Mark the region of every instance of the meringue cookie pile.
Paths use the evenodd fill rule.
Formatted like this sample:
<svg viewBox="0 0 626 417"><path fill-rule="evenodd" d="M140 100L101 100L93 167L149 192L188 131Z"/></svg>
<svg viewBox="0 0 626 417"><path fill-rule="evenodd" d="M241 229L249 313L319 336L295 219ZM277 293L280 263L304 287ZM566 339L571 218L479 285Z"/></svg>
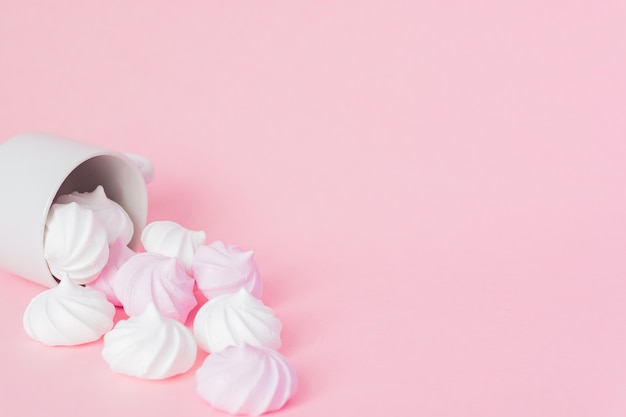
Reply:
<svg viewBox="0 0 626 417"><path fill-rule="evenodd" d="M44 256L51 272L60 282L58 286L41 293L30 302L24 314L23 324L27 335L45 345L77 345L95 341L104 336L102 356L114 372L145 379L164 379L189 371L196 361L198 346L209 354L196 373L197 393L214 408L234 414L258 415L281 408L294 393L297 386L297 377L291 364L276 351L281 345L282 323L261 300L263 284L252 252L218 241L206 245L206 232L190 230L172 221L159 221L148 224L141 233L141 241L147 252L137 254L127 246L135 232L131 219L120 205L107 198L103 187L99 186L93 192L68 194L58 197L49 212L44 235ZM185 325L191 312L199 303L194 292L195 286L207 300L198 310L190 329ZM122 307L129 318L113 323L116 307Z"/></svg>

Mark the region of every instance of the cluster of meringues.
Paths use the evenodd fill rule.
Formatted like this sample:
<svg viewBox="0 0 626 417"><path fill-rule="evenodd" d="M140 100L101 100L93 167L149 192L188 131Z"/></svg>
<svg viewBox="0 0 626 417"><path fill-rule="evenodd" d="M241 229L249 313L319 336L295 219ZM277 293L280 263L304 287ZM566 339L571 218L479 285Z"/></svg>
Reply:
<svg viewBox="0 0 626 417"><path fill-rule="evenodd" d="M50 210L45 229L44 254L50 271L60 281L59 285L36 296L26 308L23 321L26 334L49 346L85 344L104 337L103 357L113 371L145 379L164 379L191 370L197 356L197 346L210 353L196 373L198 394L215 408L234 414L258 415L281 408L297 389L297 377L291 364L275 350L281 346L281 322L261 300L262 281L251 251L217 241L207 245L205 232L189 230L172 221L157 221L146 226L140 237L146 252L136 253L127 246L134 233L132 221L122 207L107 197L101 185L92 192L71 194L58 197ZM194 291L195 286L209 300L199 308L193 322L193 332L185 326L189 314L198 304ZM115 306L122 307L129 318L114 324Z"/></svg>

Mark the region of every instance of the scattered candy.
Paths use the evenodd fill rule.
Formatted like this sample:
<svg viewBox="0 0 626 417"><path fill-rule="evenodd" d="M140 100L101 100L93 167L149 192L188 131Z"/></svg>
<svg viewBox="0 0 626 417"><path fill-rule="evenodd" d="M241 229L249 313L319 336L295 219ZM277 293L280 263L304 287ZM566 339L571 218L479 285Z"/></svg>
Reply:
<svg viewBox="0 0 626 417"><path fill-rule="evenodd" d="M158 310L164 315L184 323L190 311L198 304L193 292L194 281L185 271L181 263L175 258L152 253L139 253L132 257L120 267L112 284L115 294L123 306L126 313L130 316L141 314L150 302L154 303Z"/></svg>
<svg viewBox="0 0 626 417"><path fill-rule="evenodd" d="M105 228L97 221L93 212L73 202L68 204L52 204L46 223L44 238L44 255L51 273L58 279L66 276L76 284L85 284L96 279L108 261L109 250Z"/></svg>
<svg viewBox="0 0 626 417"><path fill-rule="evenodd" d="M172 221L157 221L147 225L142 232L141 239L143 245L147 252L152 252L171 257L175 257L181 261L187 273L191 275L191 265L197 248L204 243L206 239L206 235L204 231L194 231L187 229Z"/></svg>
<svg viewBox="0 0 626 417"><path fill-rule="evenodd" d="M163 316L152 302L147 307L143 313L118 322L113 329L105 335L102 355L113 371L132 376L145 379L164 379L188 371L194 364L197 353L197 346L193 335L189 329L176 320Z"/></svg>
<svg viewBox="0 0 626 417"><path fill-rule="evenodd" d="M262 292L262 281L256 264L253 259L254 251L245 251L235 245L226 245L219 240L206 246L200 246L197 250L192 265L192 273L201 292L209 299L225 294L237 292L242 287L249 291L254 297L261 298Z"/></svg>
<svg viewBox="0 0 626 417"><path fill-rule="evenodd" d="M262 301L252 296L245 288L241 288L237 293L224 295L214 298L203 305L197 313L193 323L194 334L201 348L208 352L219 352L230 346L240 345L244 343L257 346L264 346L277 349L281 346L280 333L283 325L274 314L272 309L264 305Z"/></svg>
<svg viewBox="0 0 626 417"><path fill-rule="evenodd" d="M44 344L52 346L65 345L63 346L83 344L97 340L113 327L113 319L115 312L115 307L109 303L101 292L76 285L69 279L63 278L58 286L45 291L33 298L26 308L23 319L24 328L28 336Z"/></svg>
<svg viewBox="0 0 626 417"><path fill-rule="evenodd" d="M132 220L121 206L107 197L101 185L92 192L59 196L50 209L44 236L44 256L53 275L62 280L58 286L43 292L31 300L24 314L23 323L27 335L47 345L78 345L96 340L104 335L103 358L115 372L145 379L164 379L188 371L196 361L198 345L210 354L196 373L198 394L214 408L234 414L258 415L281 408L294 393L297 386L297 377L290 363L274 349L280 348L282 323L261 300L263 284L252 252L218 241L205 245L205 231L192 231L172 221L156 221L145 227L140 238L147 253L136 253L127 246L134 233ZM191 332L184 324L197 302L194 292L195 284L208 300L197 312ZM123 307L129 319L119 321L113 328L114 305ZM147 162L145 175L152 176L152 165Z"/></svg>
<svg viewBox="0 0 626 417"><path fill-rule="evenodd" d="M229 348L221 352L210 354L196 372L197 388L198 394L214 408L233 414L246 414L254 416L280 409L294 393L297 387L297 376L292 366L284 357L274 350L262 347L256 347L244 345Z"/></svg>

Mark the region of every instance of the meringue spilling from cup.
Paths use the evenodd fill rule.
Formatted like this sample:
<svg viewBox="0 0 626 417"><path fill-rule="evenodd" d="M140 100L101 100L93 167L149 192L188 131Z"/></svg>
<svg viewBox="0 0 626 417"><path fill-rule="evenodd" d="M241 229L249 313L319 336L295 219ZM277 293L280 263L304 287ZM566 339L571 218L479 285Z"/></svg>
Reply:
<svg viewBox="0 0 626 417"><path fill-rule="evenodd" d="M98 186L93 192L74 193L58 197L50 209L44 236L44 256L51 272L60 282L58 286L45 291L33 298L24 312L23 324L27 335L45 345L77 345L95 341L104 336L102 356L114 372L144 379L165 379L188 371L195 363L198 345L210 354L196 373L198 394L214 408L234 414L257 415L280 409L297 389L297 377L291 364L275 350L280 348L282 324L271 309L261 301L262 281L252 252L218 241L205 245L206 232L190 230L173 221L158 221L147 225L140 236L146 253L136 253L127 246L135 232L129 216L120 205L108 199L102 186ZM185 324L190 313L198 303L194 291L195 285L208 300L200 307L192 323L193 333ZM115 306L122 307L129 318L114 325Z"/></svg>

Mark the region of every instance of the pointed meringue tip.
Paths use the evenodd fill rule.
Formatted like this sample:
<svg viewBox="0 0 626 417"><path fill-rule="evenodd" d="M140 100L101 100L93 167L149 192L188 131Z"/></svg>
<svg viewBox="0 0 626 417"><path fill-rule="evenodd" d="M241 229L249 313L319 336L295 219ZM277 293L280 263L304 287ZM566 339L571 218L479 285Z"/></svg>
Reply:
<svg viewBox="0 0 626 417"><path fill-rule="evenodd" d="M76 286L77 284L74 283L69 276L69 274L65 272L64 271L59 279L59 281L58 286L62 288L67 288Z"/></svg>
<svg viewBox="0 0 626 417"><path fill-rule="evenodd" d="M162 317L162 315L154 303L154 302L150 301L147 305L144 310L141 314L140 316L153 316Z"/></svg>
<svg viewBox="0 0 626 417"><path fill-rule="evenodd" d="M91 192L97 195L101 195L100 194L106 197L106 193L103 186L102 185L98 185L94 190L95 191Z"/></svg>
<svg viewBox="0 0 626 417"><path fill-rule="evenodd" d="M250 297L252 296L250 292L243 286L237 291L236 295L243 298L246 297Z"/></svg>

